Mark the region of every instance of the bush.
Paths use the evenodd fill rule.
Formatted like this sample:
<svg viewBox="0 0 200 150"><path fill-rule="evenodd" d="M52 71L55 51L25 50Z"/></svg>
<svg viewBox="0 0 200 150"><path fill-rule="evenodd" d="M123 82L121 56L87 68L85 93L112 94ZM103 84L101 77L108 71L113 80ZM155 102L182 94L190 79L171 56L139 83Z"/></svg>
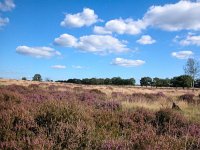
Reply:
<svg viewBox="0 0 200 150"><path fill-rule="evenodd" d="M41 107L41 111L35 118L36 123L41 127L43 127L45 131L47 137L48 137L54 141L53 149L83 149L87 147L89 143L89 134L93 132L89 131L92 129L90 124L88 118L87 114L79 107L79 105L71 103L62 103L58 105L52 104L48 104Z"/></svg>
<svg viewBox="0 0 200 150"><path fill-rule="evenodd" d="M195 103L194 96L196 95L188 93L183 95L182 95L178 98L181 100L185 101L189 103Z"/></svg>
<svg viewBox="0 0 200 150"><path fill-rule="evenodd" d="M179 137L184 135L185 134L188 123L188 122L182 115L177 112L175 112L170 109L162 109L159 111L155 113L156 117L155 124L157 128L157 133L160 134L164 135L167 134L172 135L176 137Z"/></svg>
<svg viewBox="0 0 200 150"><path fill-rule="evenodd" d="M112 101L114 102L110 101L108 102L97 102L96 104L96 108L99 109L107 110L111 110L115 111L116 110L120 110L122 107L120 103L116 102Z"/></svg>

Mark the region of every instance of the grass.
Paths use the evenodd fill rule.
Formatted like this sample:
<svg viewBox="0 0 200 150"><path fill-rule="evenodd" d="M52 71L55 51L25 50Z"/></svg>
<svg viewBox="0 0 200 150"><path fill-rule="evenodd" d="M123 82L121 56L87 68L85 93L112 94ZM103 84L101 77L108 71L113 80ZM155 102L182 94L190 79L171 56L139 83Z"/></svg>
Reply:
<svg viewBox="0 0 200 150"><path fill-rule="evenodd" d="M195 122L199 122L200 124L200 106L199 105L195 106L193 105L189 105L183 109L183 113L185 117L187 117L190 121Z"/></svg>

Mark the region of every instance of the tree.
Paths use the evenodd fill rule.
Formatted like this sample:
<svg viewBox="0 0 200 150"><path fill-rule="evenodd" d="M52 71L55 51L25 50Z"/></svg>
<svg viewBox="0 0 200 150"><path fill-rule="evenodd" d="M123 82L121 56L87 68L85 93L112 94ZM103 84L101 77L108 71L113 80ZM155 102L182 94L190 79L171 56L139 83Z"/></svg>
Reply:
<svg viewBox="0 0 200 150"><path fill-rule="evenodd" d="M200 79L196 79L195 82L195 87L200 88Z"/></svg>
<svg viewBox="0 0 200 150"><path fill-rule="evenodd" d="M167 79L163 79L155 77L154 79L153 77L153 81L152 85L156 87L156 88L159 87L169 87L170 85L170 79L166 78Z"/></svg>
<svg viewBox="0 0 200 150"><path fill-rule="evenodd" d="M152 84L152 78L148 77L143 77L142 79L141 77L140 84L142 86L151 86Z"/></svg>
<svg viewBox="0 0 200 150"><path fill-rule="evenodd" d="M33 78L33 81L42 81L42 78L40 74L35 74Z"/></svg>
<svg viewBox="0 0 200 150"><path fill-rule="evenodd" d="M185 74L191 76L192 77L191 86L192 87L194 87L194 83L196 78L199 76L200 70L199 62L196 60L192 58L189 58L187 61L186 65L184 67Z"/></svg>
<svg viewBox="0 0 200 150"><path fill-rule="evenodd" d="M187 87L191 87L192 77L188 75L180 75L182 76L178 76L171 79L171 83L173 87L180 87L184 88Z"/></svg>
<svg viewBox="0 0 200 150"><path fill-rule="evenodd" d="M22 80L27 80L27 78L26 77L22 77Z"/></svg>

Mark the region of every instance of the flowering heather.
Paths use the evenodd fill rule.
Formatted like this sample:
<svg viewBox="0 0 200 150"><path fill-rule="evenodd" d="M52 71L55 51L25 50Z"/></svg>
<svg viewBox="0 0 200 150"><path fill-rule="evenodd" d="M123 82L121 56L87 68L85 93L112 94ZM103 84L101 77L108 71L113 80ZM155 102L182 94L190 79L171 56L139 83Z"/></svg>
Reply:
<svg viewBox="0 0 200 150"><path fill-rule="evenodd" d="M195 103L194 96L196 95L189 93L183 95L182 96L181 94L180 99L189 103Z"/></svg>
<svg viewBox="0 0 200 150"><path fill-rule="evenodd" d="M96 89L92 90L88 90L81 88L70 89L66 87L62 90L58 90L58 87L45 87L42 85L31 85L27 87L14 85L0 87L0 149L95 149L116 150L139 149L200 149L200 123L189 121L181 114L171 109L162 109L154 112L143 108L135 109L122 109L121 101L117 101L120 99L137 99L140 97L147 101L155 101L160 99L153 99L160 97L164 98L165 96L161 93L145 95L146 94L135 93L131 95L116 92L116 93L113 92L111 98L101 91Z"/></svg>

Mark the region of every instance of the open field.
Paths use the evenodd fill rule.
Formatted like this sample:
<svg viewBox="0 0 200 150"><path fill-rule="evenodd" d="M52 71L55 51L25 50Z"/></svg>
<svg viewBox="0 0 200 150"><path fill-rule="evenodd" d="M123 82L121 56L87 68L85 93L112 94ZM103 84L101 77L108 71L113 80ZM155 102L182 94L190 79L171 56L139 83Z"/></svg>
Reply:
<svg viewBox="0 0 200 150"><path fill-rule="evenodd" d="M124 149L200 149L200 89L193 90L189 89L161 88L151 88L124 86L107 86L81 85L47 82L43 82L23 81L0 79L0 149L115 149L119 150ZM177 107L172 109L173 102L180 107L180 111Z"/></svg>

